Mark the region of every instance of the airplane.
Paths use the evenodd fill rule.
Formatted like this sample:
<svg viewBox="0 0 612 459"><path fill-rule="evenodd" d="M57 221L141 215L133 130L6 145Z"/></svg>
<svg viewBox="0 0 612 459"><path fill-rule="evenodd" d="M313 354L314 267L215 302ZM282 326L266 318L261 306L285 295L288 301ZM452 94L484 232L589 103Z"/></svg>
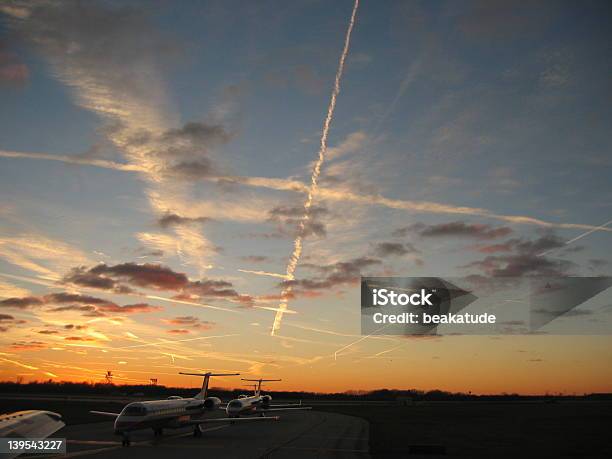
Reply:
<svg viewBox="0 0 612 459"><path fill-rule="evenodd" d="M26 410L7 414L0 415L0 438L17 438L21 439L34 438L39 439L46 438L60 429L65 426L61 415L55 412L39 410ZM17 457L20 453L5 453L0 455L0 457L7 459Z"/></svg>
<svg viewBox="0 0 612 459"><path fill-rule="evenodd" d="M295 410L308 410L312 407L305 407L300 404L270 405L272 398L270 395L261 395L261 387L263 382L281 381L281 379L246 379L242 378L243 381L255 382L254 389L254 394L250 396L241 395L238 399L235 399L229 402L226 407L226 413L228 417L236 419L243 415L259 414L263 419L268 412Z"/></svg>
<svg viewBox="0 0 612 459"><path fill-rule="evenodd" d="M203 430L203 425L210 423L234 423L238 421L246 421L250 419L221 418L205 418L206 414L223 408L220 398L208 396L208 389L210 378L214 376L236 376L240 373L225 374L217 373L185 373L181 372L178 374L204 377L201 391L192 398L183 398L179 396L171 396L164 400L159 400L132 402L125 406L120 413L96 411L90 411L91 413L115 418L114 433L123 437L122 446L130 446L130 431L152 428L155 436L162 436L164 428L174 429L189 426L194 426L194 437L201 437ZM278 416L264 419L279 420Z"/></svg>

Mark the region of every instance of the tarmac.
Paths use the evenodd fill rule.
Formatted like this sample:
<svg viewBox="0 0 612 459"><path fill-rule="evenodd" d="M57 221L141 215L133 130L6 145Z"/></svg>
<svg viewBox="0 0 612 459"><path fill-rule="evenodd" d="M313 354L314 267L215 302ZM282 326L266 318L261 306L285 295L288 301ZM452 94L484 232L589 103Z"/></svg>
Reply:
<svg viewBox="0 0 612 459"><path fill-rule="evenodd" d="M127 458L165 458L174 458L177 453L190 457L233 458L289 458L294 459L318 457L323 458L369 458L369 440L368 422L359 418L339 414L313 411L283 412L279 421L228 424L207 426L200 438L193 437L193 428L165 430L162 438L154 437L151 429L131 433L131 447L121 446L121 437L113 435L113 423L109 421L66 426L51 437L67 438L67 454L58 457Z"/></svg>

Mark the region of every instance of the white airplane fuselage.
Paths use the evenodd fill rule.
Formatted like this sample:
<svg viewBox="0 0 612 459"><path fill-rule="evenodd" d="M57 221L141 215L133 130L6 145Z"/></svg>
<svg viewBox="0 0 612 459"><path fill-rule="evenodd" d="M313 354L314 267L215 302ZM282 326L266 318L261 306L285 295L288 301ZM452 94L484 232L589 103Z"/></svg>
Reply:
<svg viewBox="0 0 612 459"><path fill-rule="evenodd" d="M216 410L221 402L218 398L210 397L206 399L190 398L136 402L133 402L125 406L115 421L114 430L116 434L123 434L131 431L151 428L155 430L165 428L179 428L188 424L191 420L199 418L207 411Z"/></svg>
<svg viewBox="0 0 612 459"><path fill-rule="evenodd" d="M264 396L260 395L254 395L252 396L242 397L229 402L226 408L226 413L228 417L238 417L242 415L246 415L255 414L258 408L266 407L270 403L271 397L267 395Z"/></svg>

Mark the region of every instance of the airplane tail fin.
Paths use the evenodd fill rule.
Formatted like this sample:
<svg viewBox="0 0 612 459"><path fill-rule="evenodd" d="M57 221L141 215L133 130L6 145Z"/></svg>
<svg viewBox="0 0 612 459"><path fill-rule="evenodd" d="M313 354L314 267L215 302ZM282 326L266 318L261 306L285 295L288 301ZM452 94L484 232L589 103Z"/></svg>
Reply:
<svg viewBox="0 0 612 459"><path fill-rule="evenodd" d="M272 382L281 381L281 379L250 379L240 378L244 381L256 382L257 383L257 387L255 391L255 395L260 395L262 382Z"/></svg>
<svg viewBox="0 0 612 459"><path fill-rule="evenodd" d="M210 372L202 373L193 373L179 372L179 374L186 375L201 376L204 378L203 381L202 388L200 392L194 396L194 398L203 399L207 397L210 378L214 376L233 376L240 375L240 373L214 373Z"/></svg>

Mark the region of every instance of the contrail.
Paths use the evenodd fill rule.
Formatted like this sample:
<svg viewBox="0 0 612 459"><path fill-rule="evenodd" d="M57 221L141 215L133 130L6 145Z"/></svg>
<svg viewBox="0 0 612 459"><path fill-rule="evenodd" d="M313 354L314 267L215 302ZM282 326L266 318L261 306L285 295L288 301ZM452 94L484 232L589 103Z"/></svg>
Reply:
<svg viewBox="0 0 612 459"><path fill-rule="evenodd" d="M0 150L0 157L11 158L16 158L37 159L62 162L77 165L86 165L115 170L130 172L146 172L145 168L137 165L121 163L107 160L91 158L84 158L76 156L64 155L54 155L42 153L19 152L13 151Z"/></svg>
<svg viewBox="0 0 612 459"><path fill-rule="evenodd" d="M309 212L312 205L313 199L318 187L318 181L321 169L324 162L327 149L327 142L329 131L333 117L336 104L337 97L340 91L340 84L344 69L345 63L349 50L351 36L359 4L359 0L355 0L350 20L344 42L344 46L340 57L330 101L324 123L320 140L320 146L318 154L318 158L314 165L306 200L304 204L304 213L300 221L298 228L298 234L294 242L294 249L286 269L286 276L288 280L293 280L295 271L302 252L302 242L305 225L309 218ZM281 296L282 299L275 317L271 332L272 337L280 327L284 313L287 309L288 298L293 286L290 285L283 289Z"/></svg>
<svg viewBox="0 0 612 459"><path fill-rule="evenodd" d="M528 216L497 214L487 209L441 203L437 202L401 200L388 198L377 194L360 194L347 190L337 190L332 188L318 187L317 194L329 200L353 202L362 205L380 206L409 212L460 215L468 215L493 219L516 224L566 229L577 229L592 230L588 234L595 231L612 232L606 225L595 226L589 224L567 223L555 223ZM15 158L24 158L57 161L71 164L92 166L126 172L147 172L146 168L137 165L121 163L105 160L81 158L68 155L53 155L42 153L19 152L0 150L0 157ZM305 183L294 179L265 177L223 176L211 176L202 178L207 181L236 183L246 186L299 193L308 193L310 187Z"/></svg>
<svg viewBox="0 0 612 459"><path fill-rule="evenodd" d="M257 275L266 276L284 279L288 279L287 275L286 274L282 274L263 271L250 270L242 269L238 269L239 272L241 272L249 274L253 274Z"/></svg>
<svg viewBox="0 0 612 459"><path fill-rule="evenodd" d="M611 223L612 225L612 220L611 220L601 225L596 227L595 227L569 240L565 241L564 245L568 245L599 230L605 230ZM536 256L540 257L545 255L556 250L561 247L557 247L546 251L539 254Z"/></svg>

